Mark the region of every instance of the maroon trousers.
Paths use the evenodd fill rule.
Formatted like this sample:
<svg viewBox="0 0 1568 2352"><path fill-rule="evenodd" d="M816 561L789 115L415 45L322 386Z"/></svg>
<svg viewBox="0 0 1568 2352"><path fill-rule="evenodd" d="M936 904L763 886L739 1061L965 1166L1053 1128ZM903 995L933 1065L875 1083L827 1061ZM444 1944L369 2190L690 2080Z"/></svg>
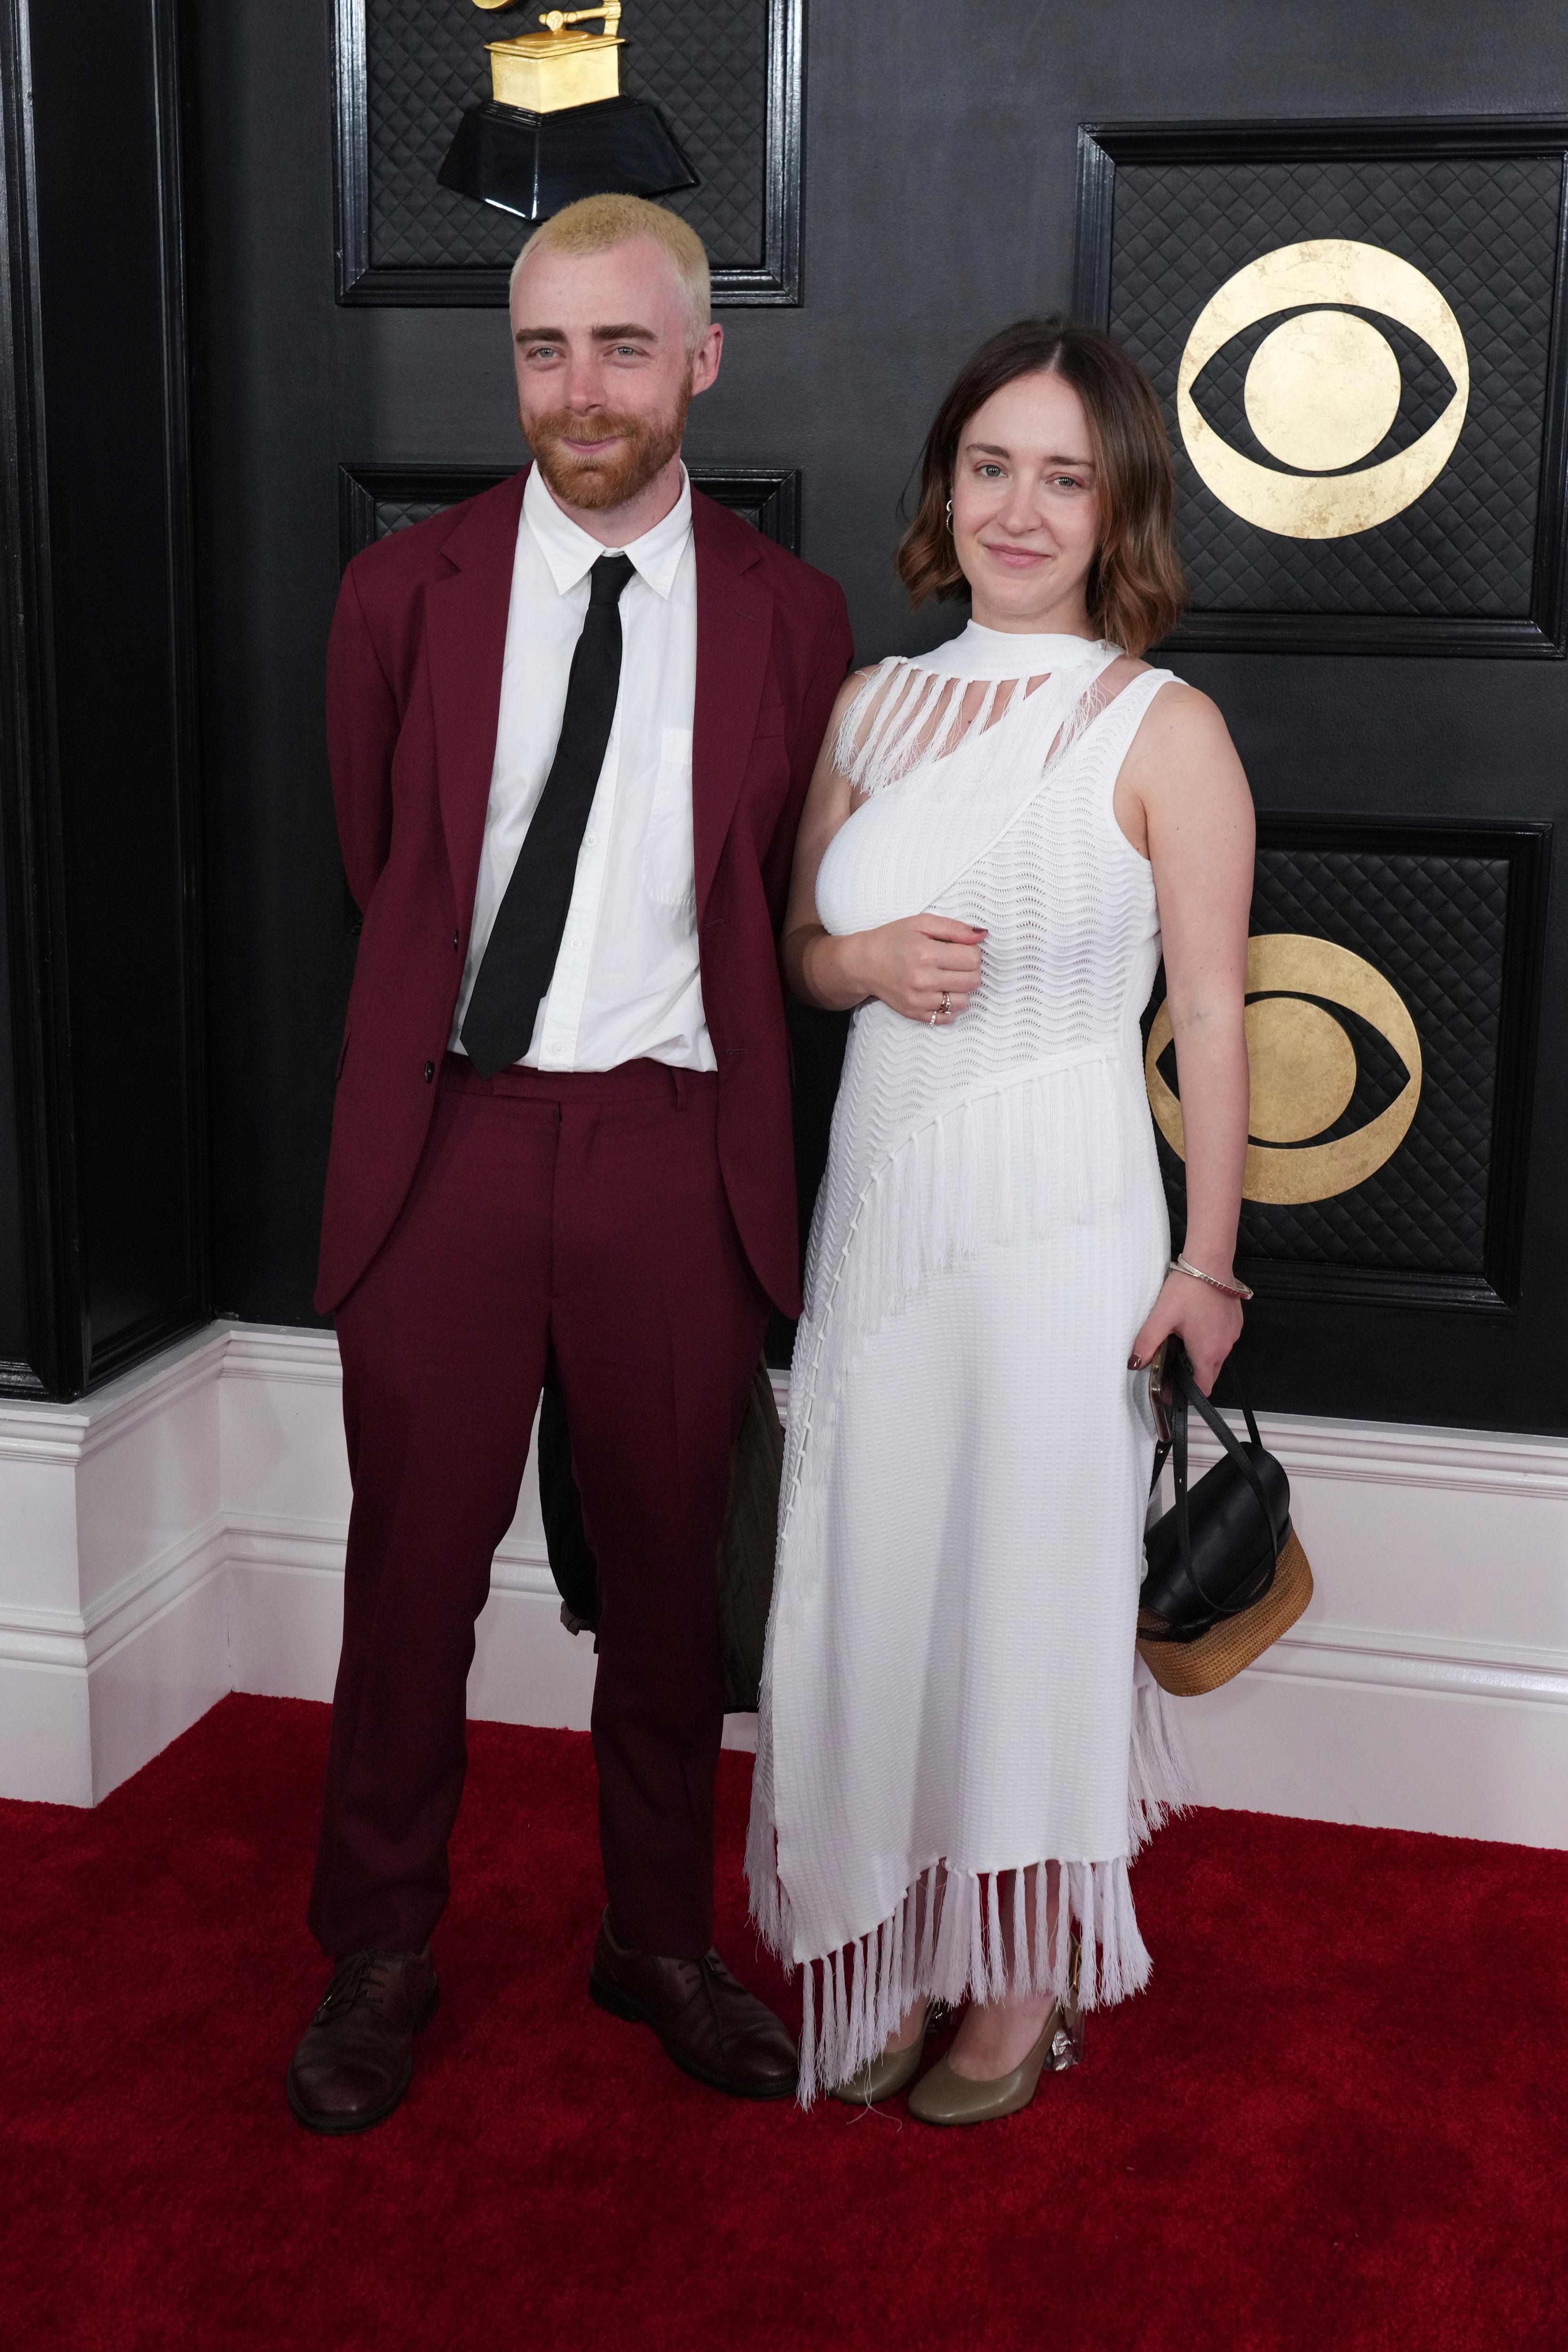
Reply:
<svg viewBox="0 0 1568 2352"><path fill-rule="evenodd" d="M584 1525L601 1571L600 1648L593 1716L603 1860L613 1927L624 1943L668 1957L698 1957L711 1945L713 1782L723 1720L715 1573L731 1460L768 1309L735 1234L716 1155L717 1077L637 1061L602 1075L506 1071L488 1082L449 1055L430 1136L409 1197L388 1241L336 1316L353 1500L348 1544L343 1631L310 1925L328 1953L423 1948L447 1899L447 1843L465 1777L465 1687L494 1552L512 1519L550 1348L564 1390Z"/></svg>

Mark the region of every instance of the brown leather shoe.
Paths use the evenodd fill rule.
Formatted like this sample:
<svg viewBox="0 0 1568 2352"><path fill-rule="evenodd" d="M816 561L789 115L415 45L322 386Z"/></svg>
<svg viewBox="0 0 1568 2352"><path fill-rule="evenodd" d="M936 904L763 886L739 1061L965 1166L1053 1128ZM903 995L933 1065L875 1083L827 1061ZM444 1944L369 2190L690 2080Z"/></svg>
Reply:
<svg viewBox="0 0 1568 2352"><path fill-rule="evenodd" d="M610 1927L607 1908L601 1923L589 1971L589 1994L599 2006L622 2019L649 2024L677 2066L709 2086L736 2095L763 2099L790 2096L797 2086L797 2054L784 2026L759 1999L744 1990L712 1949L700 1960L656 1957L622 1947Z"/></svg>
<svg viewBox="0 0 1568 2352"><path fill-rule="evenodd" d="M323 1999L296 2049L287 2077L287 2096L293 2114L306 2127L321 2134L342 2134L370 2128L389 2116L405 2094L413 2073L413 2036L427 2022L438 2005L436 1972L427 1947L421 1954L359 1951L339 1963Z"/></svg>

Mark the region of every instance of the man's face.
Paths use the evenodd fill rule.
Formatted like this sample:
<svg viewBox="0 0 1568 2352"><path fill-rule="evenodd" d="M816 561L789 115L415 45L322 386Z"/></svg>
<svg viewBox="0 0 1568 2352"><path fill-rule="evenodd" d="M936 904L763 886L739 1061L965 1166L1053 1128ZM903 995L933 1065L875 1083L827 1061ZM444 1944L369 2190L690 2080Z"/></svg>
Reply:
<svg viewBox="0 0 1568 2352"><path fill-rule="evenodd" d="M547 485L564 506L600 511L619 508L636 498L679 451L688 404L717 374L722 331L710 325L692 349L689 310L672 262L657 241L637 236L596 256L571 257L536 248L519 271L510 305L521 425Z"/></svg>

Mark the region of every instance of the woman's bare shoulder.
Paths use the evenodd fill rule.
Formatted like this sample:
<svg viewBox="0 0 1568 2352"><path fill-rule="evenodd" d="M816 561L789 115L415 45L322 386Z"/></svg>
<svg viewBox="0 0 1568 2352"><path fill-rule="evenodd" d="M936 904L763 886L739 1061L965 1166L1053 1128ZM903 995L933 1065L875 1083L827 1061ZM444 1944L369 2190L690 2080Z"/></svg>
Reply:
<svg viewBox="0 0 1568 2352"><path fill-rule="evenodd" d="M1221 746L1231 751L1231 739L1222 713L1210 697L1187 683L1167 674L1159 691L1150 699L1133 740L1133 749L1157 743L1165 757L1173 753L1211 754ZM1154 674L1157 666L1123 656L1103 677L1117 692L1141 677ZM1117 672L1126 672L1118 682Z"/></svg>
<svg viewBox="0 0 1568 2352"><path fill-rule="evenodd" d="M1154 666L1140 657L1120 653L1097 676L1094 682L1096 694L1102 707L1107 706L1141 677L1151 675Z"/></svg>
<svg viewBox="0 0 1568 2352"><path fill-rule="evenodd" d="M1100 675L1097 682L1112 696L1144 677L1160 674L1164 681L1155 704L1163 710L1186 707L1200 707L1218 716L1217 708L1210 698L1157 665L1139 656L1120 654Z"/></svg>

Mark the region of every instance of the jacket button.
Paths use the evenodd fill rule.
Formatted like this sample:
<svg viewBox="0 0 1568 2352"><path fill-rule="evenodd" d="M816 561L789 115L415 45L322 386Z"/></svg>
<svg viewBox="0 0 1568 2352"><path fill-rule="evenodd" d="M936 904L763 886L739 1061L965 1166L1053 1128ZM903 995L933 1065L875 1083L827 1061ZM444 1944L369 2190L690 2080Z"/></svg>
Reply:
<svg viewBox="0 0 1568 2352"><path fill-rule="evenodd" d="M433 1081L435 1067L433 1061L427 1061L424 1064L424 1077L426 1082L429 1083Z"/></svg>
<svg viewBox="0 0 1568 2352"><path fill-rule="evenodd" d="M459 945L459 933L456 929L453 937L453 942L454 951L458 951Z"/></svg>

